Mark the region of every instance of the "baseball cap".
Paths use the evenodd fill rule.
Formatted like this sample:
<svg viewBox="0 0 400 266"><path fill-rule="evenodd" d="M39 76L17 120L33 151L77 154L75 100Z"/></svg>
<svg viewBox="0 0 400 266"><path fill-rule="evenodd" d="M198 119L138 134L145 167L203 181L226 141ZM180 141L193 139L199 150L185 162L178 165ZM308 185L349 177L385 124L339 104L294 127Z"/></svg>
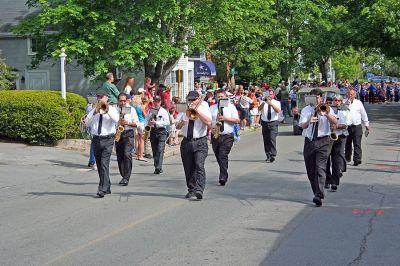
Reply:
<svg viewBox="0 0 400 266"><path fill-rule="evenodd" d="M161 101L161 97L159 95L155 95L157 96L154 96L153 100L159 102Z"/></svg>
<svg viewBox="0 0 400 266"><path fill-rule="evenodd" d="M96 93L97 96L108 96L108 94L105 90L101 89L99 90L97 90Z"/></svg>
<svg viewBox="0 0 400 266"><path fill-rule="evenodd" d="M138 91L140 93L144 92L146 91L142 88L139 88Z"/></svg>
<svg viewBox="0 0 400 266"><path fill-rule="evenodd" d="M199 93L196 91L190 91L187 96L186 98L189 100L194 100L198 98L199 97Z"/></svg>

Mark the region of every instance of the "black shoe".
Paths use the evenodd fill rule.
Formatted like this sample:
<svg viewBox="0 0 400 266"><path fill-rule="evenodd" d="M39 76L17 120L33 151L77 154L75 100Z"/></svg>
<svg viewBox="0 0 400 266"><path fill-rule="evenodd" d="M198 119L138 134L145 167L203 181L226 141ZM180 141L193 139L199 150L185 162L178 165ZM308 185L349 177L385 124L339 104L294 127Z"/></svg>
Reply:
<svg viewBox="0 0 400 266"><path fill-rule="evenodd" d="M267 157L265 161L268 162L269 162L271 157L268 155L267 156Z"/></svg>
<svg viewBox="0 0 400 266"><path fill-rule="evenodd" d="M188 192L185 196L186 199L188 199L192 200L197 199L194 193L195 192Z"/></svg>
<svg viewBox="0 0 400 266"><path fill-rule="evenodd" d="M219 183L221 186L225 186L226 182L225 180L219 180Z"/></svg>
<svg viewBox="0 0 400 266"><path fill-rule="evenodd" d="M196 191L195 194L196 198L199 200L203 199L203 193L200 191Z"/></svg>
<svg viewBox="0 0 400 266"><path fill-rule="evenodd" d="M103 191L99 191L97 194L97 195L99 198L103 198L105 194Z"/></svg>
<svg viewBox="0 0 400 266"><path fill-rule="evenodd" d="M356 166L360 165L361 163L361 161L355 161L353 165Z"/></svg>
<svg viewBox="0 0 400 266"><path fill-rule="evenodd" d="M345 158L347 162L351 162L351 157L347 157Z"/></svg>
<svg viewBox="0 0 400 266"><path fill-rule="evenodd" d="M337 185L331 185L331 190L332 192L336 192L337 190Z"/></svg>
<svg viewBox="0 0 400 266"><path fill-rule="evenodd" d="M325 184L324 188L327 189L331 188L330 187L330 184Z"/></svg>
<svg viewBox="0 0 400 266"><path fill-rule="evenodd" d="M144 157L148 159L152 159L153 158L152 155L148 154L147 155L146 153Z"/></svg>
<svg viewBox="0 0 400 266"><path fill-rule="evenodd" d="M272 163L275 161L275 157L271 156L269 161Z"/></svg>
<svg viewBox="0 0 400 266"><path fill-rule="evenodd" d="M159 174L163 172L161 169L155 169L154 174Z"/></svg>
<svg viewBox="0 0 400 266"><path fill-rule="evenodd" d="M322 206L322 201L320 197L315 196L313 199L313 203L315 203L316 207L318 207Z"/></svg>
<svg viewBox="0 0 400 266"><path fill-rule="evenodd" d="M91 168L96 164L94 163L88 163L88 167Z"/></svg>
<svg viewBox="0 0 400 266"><path fill-rule="evenodd" d="M118 183L122 186L127 186L129 182L127 179L123 179Z"/></svg>

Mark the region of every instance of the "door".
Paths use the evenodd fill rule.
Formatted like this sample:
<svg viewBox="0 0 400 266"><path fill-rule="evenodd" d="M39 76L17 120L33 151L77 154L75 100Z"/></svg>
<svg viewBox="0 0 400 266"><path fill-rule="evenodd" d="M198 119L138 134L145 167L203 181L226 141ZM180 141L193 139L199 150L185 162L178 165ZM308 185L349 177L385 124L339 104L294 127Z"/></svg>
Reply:
<svg viewBox="0 0 400 266"><path fill-rule="evenodd" d="M29 70L31 71L27 71L26 78L27 83L26 84L26 89L31 90L48 90L50 89L49 82L49 71L47 70Z"/></svg>

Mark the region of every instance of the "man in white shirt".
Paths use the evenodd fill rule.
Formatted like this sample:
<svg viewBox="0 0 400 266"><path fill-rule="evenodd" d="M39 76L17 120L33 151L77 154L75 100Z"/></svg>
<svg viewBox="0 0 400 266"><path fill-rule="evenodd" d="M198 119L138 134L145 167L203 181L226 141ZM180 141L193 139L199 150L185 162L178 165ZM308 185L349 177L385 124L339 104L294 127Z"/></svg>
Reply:
<svg viewBox="0 0 400 266"><path fill-rule="evenodd" d="M346 160L350 163L353 149L351 148L354 144L354 153L353 158L354 166L357 166L362 163L362 155L361 142L363 133L362 126L363 122L368 133L370 129L368 117L366 112L364 106L361 101L356 99L357 92L353 89L348 90L348 98L346 103L349 107L350 113L350 122L348 126L348 132L349 134L346 141L345 152Z"/></svg>
<svg viewBox="0 0 400 266"><path fill-rule="evenodd" d="M145 119L145 125L149 124L151 128L150 135L150 139L153 156L154 164L155 169L154 174L159 174L163 172L162 168L164 152L168 133L167 128L170 124L169 115L165 108L161 108L161 97L157 95L153 98L154 102L154 108L150 109Z"/></svg>
<svg viewBox="0 0 400 266"><path fill-rule="evenodd" d="M236 107L230 103L226 93L224 89L220 89L216 91L217 104L213 105L210 109L212 118L212 123L213 133L211 139L212 147L216 158L220 168L219 181L220 185L223 186L225 185L228 179L228 156L230 152L233 145L234 139L233 132L234 124L240 123L240 121ZM228 101L228 106L224 107L220 107L221 101ZM217 121L221 122L220 128L216 127L216 123ZM216 132L218 129L218 133Z"/></svg>
<svg viewBox="0 0 400 266"><path fill-rule="evenodd" d="M134 128L136 128L138 122L138 118L135 109L131 107L127 102L127 97L128 97L125 93L121 93L118 97L118 110L120 114L119 126L123 126L124 130L122 133L119 141L116 141L116 151L119 171L123 179L118 183L122 186L127 186L129 182L132 171L132 152L134 145ZM129 110L129 112L126 111Z"/></svg>
<svg viewBox="0 0 400 266"><path fill-rule="evenodd" d="M188 192L185 197L191 200L196 198L200 201L202 199L205 186L206 175L204 166L205 160L208 154L207 129L211 126L211 113L207 102L204 101L197 91L190 91L186 98L189 105L189 109L196 110L198 119L194 120L186 114L182 116L182 120L178 123L177 128L178 129L182 128L183 139L180 147L181 157L183 164Z"/></svg>
<svg viewBox="0 0 400 266"><path fill-rule="evenodd" d="M347 106L341 104L343 99L340 94L335 94L333 97L332 109L337 117L337 125L331 125L331 131L335 133L337 137L336 141L331 140L331 148L330 155L328 159L326 171L326 179L325 188L327 189L331 188L331 191L336 191L339 184L340 178L342 176L342 172L346 172L346 162L345 158L344 151L346 140L348 134L347 130L347 126L349 119L349 112Z"/></svg>
<svg viewBox="0 0 400 266"><path fill-rule="evenodd" d="M269 95L264 99L265 101L259 106L259 110L261 113L261 117L262 133L265 153L267 158L266 159L267 162L274 162L277 154L276 143L276 138L278 134L278 127L279 123L278 118L281 111L281 103L275 99L275 90L268 90Z"/></svg>
<svg viewBox="0 0 400 266"><path fill-rule="evenodd" d="M88 113L85 122L91 129L93 140L92 139L95 157L98 168L99 179L100 179L97 193L98 197L103 198L105 194L111 193L110 187L111 185L109 175L109 164L115 137L116 129L116 125L119 119L119 115L117 109L108 104L108 96L107 92L103 90L99 90L97 93L98 103L94 109Z"/></svg>
<svg viewBox="0 0 400 266"><path fill-rule="evenodd" d="M299 126L303 128L302 134L305 138L303 154L308 177L314 196L313 201L316 205L318 207L322 205L322 200L324 197L324 188L326 176L326 167L329 154L329 143L330 127L337 124L337 119L332 109L328 112L317 113L317 109L322 103L322 90L317 88L310 91L310 95L314 95L316 98L316 106L308 105L302 109L299 121Z"/></svg>

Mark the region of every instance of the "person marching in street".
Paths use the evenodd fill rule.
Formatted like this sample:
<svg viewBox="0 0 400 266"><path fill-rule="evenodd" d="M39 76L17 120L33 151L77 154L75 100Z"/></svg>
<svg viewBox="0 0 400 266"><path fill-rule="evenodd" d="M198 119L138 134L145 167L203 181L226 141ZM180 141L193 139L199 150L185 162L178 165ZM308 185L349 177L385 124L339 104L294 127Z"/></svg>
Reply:
<svg viewBox="0 0 400 266"><path fill-rule="evenodd" d="M275 99L275 90L269 90L268 95L260 105L259 110L261 113L261 119L262 133L265 153L267 158L266 157L266 162L274 162L277 154L276 143L276 138L278 134L278 128L279 122L278 118L281 111L281 103Z"/></svg>
<svg viewBox="0 0 400 266"><path fill-rule="evenodd" d="M186 98L189 104L189 108L187 113L183 115L181 121L178 122L177 129L182 128L182 133L184 137L181 143L180 149L186 180L188 192L184 198L191 199L195 199L202 200L205 186L206 176L204 164L208 153L207 130L211 125L211 113L207 102L205 102L197 91L190 91ZM188 118L188 112L198 113L197 114L197 120L195 115L193 118L190 114Z"/></svg>
<svg viewBox="0 0 400 266"><path fill-rule="evenodd" d="M148 111L145 121L145 125L149 125L151 129L150 134L150 139L153 156L155 169L154 174L159 174L163 172L162 168L164 152L168 133L167 131L167 127L170 123L169 116L168 112L161 106L161 97L157 95L153 98L154 104L153 108Z"/></svg>
<svg viewBox="0 0 400 266"><path fill-rule="evenodd" d="M236 107L230 103L226 93L223 89L218 89L216 93L217 104L213 105L210 109L212 118L212 131L213 133L211 139L212 147L216 158L220 168L219 181L220 185L223 186L225 185L228 179L228 156L230 152L234 141L233 130L233 125L239 123L240 121ZM224 100L228 102L228 107L220 107L220 103ZM217 121L221 122L217 127Z"/></svg>
<svg viewBox="0 0 400 266"><path fill-rule="evenodd" d="M116 151L119 171L123 179L118 183L122 186L127 186L129 182L132 171L132 151L134 147L134 130L137 126L138 122L138 117L136 111L132 106L130 109L130 113L123 113L124 111L123 107L131 107L127 102L127 96L125 93L121 93L118 97L119 105L119 111L120 115L119 126L124 127L124 131L121 134L119 142L116 139Z"/></svg>
<svg viewBox="0 0 400 266"><path fill-rule="evenodd" d="M347 129L349 121L349 111L346 105L341 104L343 99L340 94L335 94L333 97L333 102L332 107L337 118L337 124L331 124L331 131L336 133L337 138L334 142L331 138L331 150L330 155L328 159L326 171L326 177L325 188L327 189L331 188L331 191L336 191L339 184L340 178L346 170L345 150L345 146L346 140L348 133Z"/></svg>
<svg viewBox="0 0 400 266"><path fill-rule="evenodd" d="M95 108L89 112L85 120L86 124L91 128L91 132L93 136L93 143L94 153L98 169L99 179L98 191L97 193L98 197L103 198L105 194L111 194L111 185L109 175L109 165L113 147L116 130L116 125L119 120L119 115L117 109L108 104L108 93L103 90L99 90L97 93L98 102Z"/></svg>
<svg viewBox="0 0 400 266"><path fill-rule="evenodd" d="M322 103L323 105L322 97L323 93L321 89L316 88L316 89L311 90L310 95L316 96L316 106L308 105L302 109L299 122L299 126L303 128L302 134L305 138L303 154L308 177L314 196L313 201L317 207L322 206L322 200L324 197L324 188L326 176L326 167L329 154L329 145L330 141L329 137L331 132L330 127L337 124L337 119L331 107L330 112L317 111Z"/></svg>
<svg viewBox="0 0 400 266"><path fill-rule="evenodd" d="M345 104L347 104L349 108L350 122L348 128L348 136L346 141L345 150L345 155L347 162L350 162L352 157L353 147L354 145L354 153L353 158L354 166L357 166L362 163L362 153L361 142L363 133L362 124L363 122L368 133L365 133L368 135L370 129L369 124L368 117L362 102L356 99L356 92L353 88L348 91L348 98Z"/></svg>

